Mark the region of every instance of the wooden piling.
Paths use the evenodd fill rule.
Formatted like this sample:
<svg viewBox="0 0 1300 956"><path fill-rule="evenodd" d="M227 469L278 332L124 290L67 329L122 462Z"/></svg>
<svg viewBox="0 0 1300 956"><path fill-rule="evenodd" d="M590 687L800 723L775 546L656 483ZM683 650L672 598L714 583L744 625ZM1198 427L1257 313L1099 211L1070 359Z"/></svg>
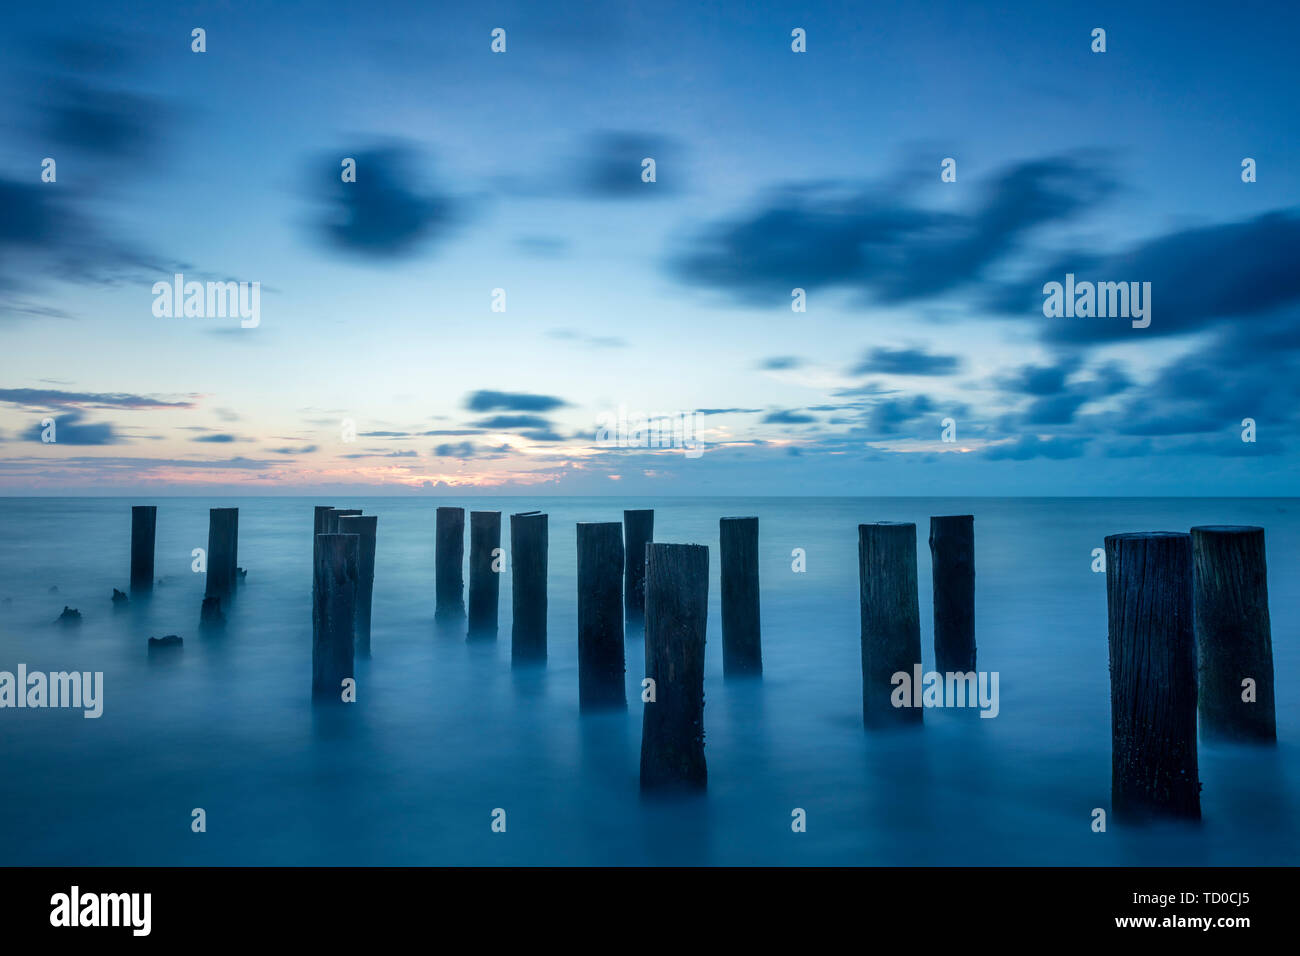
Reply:
<svg viewBox="0 0 1300 956"><path fill-rule="evenodd" d="M1153 532L1111 535L1105 538L1112 733L1112 816L1120 822L1140 822L1157 816L1200 819L1196 717L1197 685L1193 614L1192 539L1188 533Z"/></svg>
<svg viewBox="0 0 1300 956"><path fill-rule="evenodd" d="M495 639L498 630L500 573L493 569L495 551L499 551L501 543L501 511L470 511L470 537L468 615L468 634L469 638L482 637Z"/></svg>
<svg viewBox="0 0 1300 956"><path fill-rule="evenodd" d="M976 670L976 649L974 619L975 578L973 515L950 516L931 516L930 523L929 546L931 550L934 620L935 669L941 673L968 673Z"/></svg>
<svg viewBox="0 0 1300 956"><path fill-rule="evenodd" d="M724 677L757 676L762 674L758 541L758 517L725 517L720 519L720 551L721 613Z"/></svg>
<svg viewBox="0 0 1300 956"><path fill-rule="evenodd" d="M205 596L223 598L222 604L228 604L227 598L233 596L237 579L238 508L211 508L210 513L205 590Z"/></svg>
<svg viewBox="0 0 1300 956"><path fill-rule="evenodd" d="M654 510L649 509L624 510L624 544L625 562L623 587L626 620L639 628L643 625L645 610L645 545L653 540Z"/></svg>
<svg viewBox="0 0 1300 956"><path fill-rule="evenodd" d="M548 516L539 512L512 514L510 561L512 580L512 665L546 662L547 654L547 606Z"/></svg>
<svg viewBox="0 0 1300 956"><path fill-rule="evenodd" d="M622 525L617 522L578 522L577 527L578 655L580 710L626 708L623 605L622 590L625 563Z"/></svg>
<svg viewBox="0 0 1300 956"><path fill-rule="evenodd" d="M132 506L132 524L130 570L130 591L132 596L144 596L152 591L154 579L156 524L157 506Z"/></svg>
<svg viewBox="0 0 1300 956"><path fill-rule="evenodd" d="M354 534L326 533L319 536L315 565L315 615L318 625L313 641L312 674L313 699L342 701L343 680L354 677L354 655L356 600L358 580L360 537Z"/></svg>
<svg viewBox="0 0 1300 956"><path fill-rule="evenodd" d="M331 508L326 511L324 519L325 524L324 533L339 533L339 522L341 518L359 516L363 514L362 509L343 509Z"/></svg>
<svg viewBox="0 0 1300 956"><path fill-rule="evenodd" d="M676 789L705 790L707 783L703 721L703 678L708 604L709 558L706 546L652 543L647 545L646 593L645 676L654 682L654 700L644 703L640 773L641 791Z"/></svg>
<svg viewBox="0 0 1300 956"><path fill-rule="evenodd" d="M859 525L859 565L864 727L874 728L921 723L924 709L920 706L893 706L894 674L906 673L910 682L914 680L914 669L921 664L915 523L880 522Z"/></svg>
<svg viewBox="0 0 1300 956"><path fill-rule="evenodd" d="M435 551L435 615L442 617L459 617L465 614L463 589L464 537L465 510L458 507L438 507L436 514Z"/></svg>
<svg viewBox="0 0 1300 956"><path fill-rule="evenodd" d="M1276 741L1275 691L1264 532L1261 526L1201 526L1192 528L1194 617L1197 650L1200 734L1207 738L1269 742Z"/></svg>
<svg viewBox="0 0 1300 956"><path fill-rule="evenodd" d="M371 626L377 526L377 516L347 515L338 519L338 532L342 534L356 534L358 538L358 571L356 601L355 644L357 652L366 657L371 655Z"/></svg>
<svg viewBox="0 0 1300 956"><path fill-rule="evenodd" d="M314 506L313 557L312 565L313 571L312 605L313 613L313 643L317 639L319 623L317 619L315 569L319 554L318 535L328 532L329 513L336 509L331 506L319 506Z"/></svg>

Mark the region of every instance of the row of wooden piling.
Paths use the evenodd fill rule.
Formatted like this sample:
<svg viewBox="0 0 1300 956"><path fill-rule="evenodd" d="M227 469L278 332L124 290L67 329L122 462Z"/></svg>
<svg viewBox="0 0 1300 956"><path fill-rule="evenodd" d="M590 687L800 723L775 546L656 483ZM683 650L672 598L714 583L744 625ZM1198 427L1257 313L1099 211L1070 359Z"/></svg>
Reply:
<svg viewBox="0 0 1300 956"><path fill-rule="evenodd" d="M1203 525L1185 533L1119 534L1105 538L1112 723L1112 809L1118 819L1200 816L1196 728L1207 738L1276 740L1273 670L1263 528ZM704 787L707 775L703 752L703 663L708 600L708 547L653 542L653 510L625 510L623 522L577 523L579 708L626 708L624 627L644 628L648 705L643 709L642 787ZM924 708L893 706L894 674L911 673L921 660L915 524L883 522L858 526L864 726L874 728L921 722ZM352 678L355 653L369 654L377 517L319 505L314 514L313 623L313 696L337 699L343 681ZM973 516L931 517L935 661L941 674L975 671ZM757 517L720 518L723 651L725 677L762 674ZM548 515L533 511L511 515L509 565L512 578L512 664L546 662ZM470 512L468 639L495 637L498 625L501 512ZM463 618L464 509L439 507L435 527L435 605L438 618ZM238 508L211 508L205 599L229 600L237 580ZM156 507L132 508L131 583L133 595L152 587Z"/></svg>

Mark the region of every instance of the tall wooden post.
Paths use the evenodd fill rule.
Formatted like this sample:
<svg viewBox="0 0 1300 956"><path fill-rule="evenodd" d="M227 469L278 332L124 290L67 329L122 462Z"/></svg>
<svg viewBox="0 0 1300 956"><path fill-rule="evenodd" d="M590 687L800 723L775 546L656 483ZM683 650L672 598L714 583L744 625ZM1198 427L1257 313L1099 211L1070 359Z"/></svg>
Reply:
<svg viewBox="0 0 1300 956"><path fill-rule="evenodd" d="M721 611L724 676L729 677L762 675L758 541L758 517L725 517L720 519L720 545Z"/></svg>
<svg viewBox="0 0 1300 956"><path fill-rule="evenodd" d="M644 703L640 776L641 791L672 789L704 790L707 786L703 718L703 677L708 601L708 550L706 546L652 543L647 546L645 663L646 677L652 681L654 700Z"/></svg>
<svg viewBox="0 0 1300 956"><path fill-rule="evenodd" d="M624 568L623 528L619 522L578 522L577 527L577 578L579 691L580 709L626 708L622 583Z"/></svg>
<svg viewBox="0 0 1300 956"><path fill-rule="evenodd" d="M358 535L358 573L356 599L355 643L357 651L366 658L371 654L371 626L377 528L377 516L349 515L338 518L339 533Z"/></svg>
<svg viewBox="0 0 1300 956"><path fill-rule="evenodd" d="M469 593L468 602L468 636L496 639L498 628L500 573L493 567L498 558L501 542L501 511L470 511Z"/></svg>
<svg viewBox="0 0 1300 956"><path fill-rule="evenodd" d="M1194 563L1194 614L1198 660L1200 732L1204 738L1272 742L1276 740L1275 692L1264 529L1251 526L1202 526L1191 528Z"/></svg>
<svg viewBox="0 0 1300 956"><path fill-rule="evenodd" d="M518 665L545 662L547 655L547 608L548 516L536 511L511 515L510 563L512 578L512 665Z"/></svg>
<svg viewBox="0 0 1300 956"><path fill-rule="evenodd" d="M929 542L932 558L932 571L936 670L941 673L968 673L976 670L976 650L974 618L975 579L973 515L931 516Z"/></svg>
<svg viewBox="0 0 1300 956"><path fill-rule="evenodd" d="M217 597L225 603L234 593L237 577L238 508L211 508L210 513L205 590L205 597Z"/></svg>
<svg viewBox="0 0 1300 956"><path fill-rule="evenodd" d="M624 543L625 563L623 588L626 620L638 628L643 625L645 609L645 545L653 540L654 509L624 510Z"/></svg>
<svg viewBox="0 0 1300 956"><path fill-rule="evenodd" d="M1196 714L1197 688L1192 591L1193 583L1191 535L1184 533L1155 532L1113 535L1105 538L1112 733L1112 814L1118 822L1139 822L1157 816L1200 819Z"/></svg>
<svg viewBox="0 0 1300 956"><path fill-rule="evenodd" d="M314 506L313 554L312 565L313 575L312 598L313 628L313 647L318 637L319 622L317 616L316 585L316 567L319 557L319 547L318 536L329 531L329 514L336 509L331 506L319 506Z"/></svg>
<svg viewBox="0 0 1300 956"><path fill-rule="evenodd" d="M464 532L465 510L458 507L438 507L436 514L435 555L435 588L436 592L435 615L441 617L461 617L465 614L463 588Z"/></svg>
<svg viewBox="0 0 1300 956"><path fill-rule="evenodd" d="M356 600L359 559L359 536L354 534L326 533L319 536L315 566L315 616L318 626L313 642L312 675L313 699L325 701L342 701L343 680L354 677L354 655Z"/></svg>
<svg viewBox="0 0 1300 956"><path fill-rule="evenodd" d="M891 698L895 687L894 675L904 673L910 683L921 661L916 551L916 528L914 523L881 522L859 525L859 562L864 726L874 728L921 723L924 709L920 706L894 706Z"/></svg>
<svg viewBox="0 0 1300 956"><path fill-rule="evenodd" d="M130 573L130 591L132 596L146 596L152 591L154 579L156 525L157 506L132 506L131 562Z"/></svg>

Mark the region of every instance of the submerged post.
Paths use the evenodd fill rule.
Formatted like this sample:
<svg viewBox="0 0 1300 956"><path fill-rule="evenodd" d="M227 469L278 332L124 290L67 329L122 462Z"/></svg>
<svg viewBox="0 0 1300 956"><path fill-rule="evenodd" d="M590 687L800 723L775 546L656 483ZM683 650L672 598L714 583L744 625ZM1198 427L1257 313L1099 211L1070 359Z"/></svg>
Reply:
<svg viewBox="0 0 1300 956"><path fill-rule="evenodd" d="M237 578L238 508L211 508L210 513L205 590L205 597L216 597L225 600L233 595Z"/></svg>
<svg viewBox="0 0 1300 956"><path fill-rule="evenodd" d="M704 545L654 544L647 545L645 667L653 697L644 704L640 772L640 790L683 789L705 789L707 785L703 722L703 674L708 603L708 549Z"/></svg>
<svg viewBox="0 0 1300 956"><path fill-rule="evenodd" d="M968 673L976 670L976 650L974 620L975 577L973 515L931 516L929 542L932 558L932 570L936 672L942 673Z"/></svg>
<svg viewBox="0 0 1300 956"><path fill-rule="evenodd" d="M157 510L156 506L132 506L131 560L130 569L130 591L132 596L146 595L153 589L155 555L156 517Z"/></svg>
<svg viewBox="0 0 1300 956"><path fill-rule="evenodd" d="M1200 819L1196 732L1197 683L1193 618L1192 536L1185 533L1153 532L1111 535L1105 538L1112 733L1112 813L1117 821L1138 822L1158 816Z"/></svg>
<svg viewBox="0 0 1300 956"><path fill-rule="evenodd" d="M907 689L921 663L915 523L881 522L859 525L859 567L864 727L873 728L919 723L923 721L923 708L915 703L912 693L900 694L904 706L893 706L894 674L907 674L907 682L896 686Z"/></svg>
<svg viewBox="0 0 1300 956"><path fill-rule="evenodd" d="M510 560L512 579L512 665L545 662L547 655L547 604L548 516L535 511L512 515Z"/></svg>
<svg viewBox="0 0 1300 956"><path fill-rule="evenodd" d="M315 619L318 625L313 641L312 674L312 699L342 701L343 680L353 677L356 603L359 557L359 536L354 534L326 533L319 536L315 565Z"/></svg>
<svg viewBox="0 0 1300 956"><path fill-rule="evenodd" d="M470 511L469 595L468 600L468 636L496 638L498 627L500 575L494 564L499 560L501 537L501 511Z"/></svg>
<svg viewBox="0 0 1300 956"><path fill-rule="evenodd" d="M577 529L578 650L580 711L607 708L626 709L622 583L624 567L624 549L621 523L616 522L578 522Z"/></svg>
<svg viewBox="0 0 1300 956"><path fill-rule="evenodd" d="M721 612L724 677L758 675L762 673L760 629L759 565L758 554L758 517L725 517L720 519L720 544Z"/></svg>
<svg viewBox="0 0 1300 956"><path fill-rule="evenodd" d="M349 515L338 518L339 533L358 535L358 567L355 624L355 645L358 652L367 657L371 652L370 635L376 547L377 516Z"/></svg>
<svg viewBox="0 0 1300 956"><path fill-rule="evenodd" d="M645 610L645 545L653 540L654 509L624 510L624 544L625 562L623 587L626 621L638 627L643 625Z"/></svg>
<svg viewBox="0 0 1300 956"><path fill-rule="evenodd" d="M435 554L435 615L442 617L459 617L465 614L463 591L464 533L465 509L457 507L438 507L436 513Z"/></svg>
<svg viewBox="0 0 1300 956"><path fill-rule="evenodd" d="M1194 570L1194 616L1198 663L1200 732L1207 738L1234 739L1271 742L1276 740L1275 694L1270 615L1268 601L1264 528L1249 526L1203 526L1191 528Z"/></svg>

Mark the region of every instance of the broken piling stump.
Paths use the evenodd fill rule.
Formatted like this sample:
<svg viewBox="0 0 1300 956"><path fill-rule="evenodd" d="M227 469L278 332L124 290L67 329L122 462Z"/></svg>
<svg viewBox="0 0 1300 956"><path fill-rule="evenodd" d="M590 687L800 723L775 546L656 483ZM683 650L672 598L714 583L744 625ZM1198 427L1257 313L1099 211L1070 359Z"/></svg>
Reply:
<svg viewBox="0 0 1300 956"><path fill-rule="evenodd" d="M976 670L976 648L974 622L975 576L973 515L931 516L929 540L932 562L934 641L936 670L941 673L968 673Z"/></svg>
<svg viewBox="0 0 1300 956"><path fill-rule="evenodd" d="M155 559L156 520L157 506L132 506L131 562L130 573L130 590L132 595L145 596L152 591Z"/></svg>
<svg viewBox="0 0 1300 956"><path fill-rule="evenodd" d="M914 667L921 664L915 523L880 522L859 525L860 632L863 685L863 716L865 728L877 728L919 723L923 721L923 708L915 706L893 707L894 674L913 675Z"/></svg>
<svg viewBox="0 0 1300 956"><path fill-rule="evenodd" d="M577 574L579 698L580 711L626 707L624 639L624 614L622 588L624 573L623 526L617 522L578 522L577 527Z"/></svg>
<svg viewBox="0 0 1300 956"><path fill-rule="evenodd" d="M326 701L342 701L343 681L354 676L355 617L359 566L359 536L355 534L326 533L319 536L315 568L315 616L318 626L313 641L312 670L312 699Z"/></svg>
<svg viewBox="0 0 1300 956"><path fill-rule="evenodd" d="M720 519L720 556L721 612L724 677L757 676L762 674L758 541L758 517L725 517Z"/></svg>
<svg viewBox="0 0 1300 956"><path fill-rule="evenodd" d="M344 534L356 534L358 538L358 574L356 604L355 639L357 652L368 658L371 651L371 625L376 546L377 516L347 515L338 518L338 532Z"/></svg>
<svg viewBox="0 0 1300 956"><path fill-rule="evenodd" d="M237 578L238 508L211 508L210 513L205 590L205 597L228 598L234 594Z"/></svg>
<svg viewBox="0 0 1300 956"><path fill-rule="evenodd" d="M643 626L645 609L645 545L653 540L654 509L624 510L624 545L625 563L623 588L626 621L638 629Z"/></svg>
<svg viewBox="0 0 1300 956"><path fill-rule="evenodd" d="M512 665L543 663L547 656L547 590L548 552L548 515L535 511L511 515L510 563L512 580Z"/></svg>
<svg viewBox="0 0 1300 956"><path fill-rule="evenodd" d="M496 639L498 627L500 575L499 568L501 536L501 511L471 511L470 516L470 537L468 615L468 634L470 638L480 637Z"/></svg>
<svg viewBox="0 0 1300 956"><path fill-rule="evenodd" d="M438 507L436 513L435 552L435 617L460 617L465 614L463 590L464 534L465 511L461 507Z"/></svg>

